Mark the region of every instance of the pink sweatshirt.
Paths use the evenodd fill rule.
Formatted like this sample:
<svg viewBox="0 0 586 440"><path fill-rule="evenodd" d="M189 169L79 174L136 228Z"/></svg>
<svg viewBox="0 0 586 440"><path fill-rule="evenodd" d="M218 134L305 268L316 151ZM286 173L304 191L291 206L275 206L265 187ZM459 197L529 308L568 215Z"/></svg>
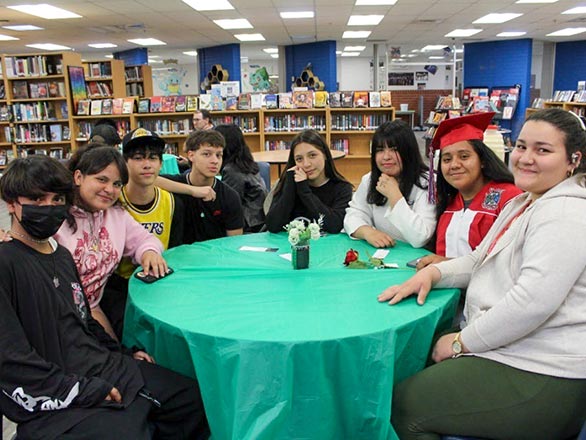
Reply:
<svg viewBox="0 0 586 440"><path fill-rule="evenodd" d="M70 251L77 267L85 293L92 309L96 307L102 298L104 287L109 277L115 270L123 256L131 257L139 265L144 251L152 250L160 254L163 250L161 242L130 216L126 210L119 206L114 206L105 211L88 212L74 206L71 211L77 223L77 231L73 232L72 228L65 222L54 237L59 243Z"/></svg>

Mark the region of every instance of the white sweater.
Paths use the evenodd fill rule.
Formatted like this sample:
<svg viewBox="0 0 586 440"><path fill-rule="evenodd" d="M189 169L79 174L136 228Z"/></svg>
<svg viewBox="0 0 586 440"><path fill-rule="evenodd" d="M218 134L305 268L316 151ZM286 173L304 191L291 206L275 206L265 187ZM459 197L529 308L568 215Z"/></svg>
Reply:
<svg viewBox="0 0 586 440"><path fill-rule="evenodd" d="M401 199L392 209L388 203L382 206L366 203L371 172L362 177L361 182L350 203L344 219L344 230L350 236L360 227L365 225L373 227L398 240L407 242L414 247L422 247L430 240L434 233L436 224L436 218L435 205L428 202L427 197L427 191L414 185L409 196ZM425 186L427 182L422 178L421 183Z"/></svg>
<svg viewBox="0 0 586 440"><path fill-rule="evenodd" d="M462 340L472 354L527 371L559 377L586 379L586 179L583 174L565 180L536 200L511 225L509 229L496 243L491 253L487 257L487 250L498 234L520 210L528 200L528 194L520 194L508 204L477 249L469 255L438 264L442 277L437 287L468 287L464 314L468 324L462 331Z"/></svg>

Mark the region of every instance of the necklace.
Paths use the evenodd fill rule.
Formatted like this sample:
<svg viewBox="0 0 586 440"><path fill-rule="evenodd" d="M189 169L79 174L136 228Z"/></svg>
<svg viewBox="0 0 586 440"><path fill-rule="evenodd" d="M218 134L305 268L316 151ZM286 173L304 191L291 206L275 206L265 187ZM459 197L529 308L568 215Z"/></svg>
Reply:
<svg viewBox="0 0 586 440"><path fill-rule="evenodd" d="M51 248L51 252L50 252L52 264L52 275L48 274L52 277L52 281L55 288L60 288L60 281L57 275L55 257L54 255L56 251L56 247L48 239L43 243L48 243ZM42 261L36 254L36 251L44 255L49 255L34 249L33 257L40 263L43 268L47 267ZM21 235L18 232L17 235Z"/></svg>
<svg viewBox="0 0 586 440"><path fill-rule="evenodd" d="M36 239L31 237L12 230L7 231L11 235L15 235L28 241L40 244L48 243L49 239Z"/></svg>

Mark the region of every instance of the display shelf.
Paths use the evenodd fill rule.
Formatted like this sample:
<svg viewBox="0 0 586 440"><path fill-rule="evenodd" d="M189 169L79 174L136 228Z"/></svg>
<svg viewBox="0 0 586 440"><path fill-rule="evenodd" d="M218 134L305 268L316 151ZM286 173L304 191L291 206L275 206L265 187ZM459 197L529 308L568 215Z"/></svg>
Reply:
<svg viewBox="0 0 586 440"><path fill-rule="evenodd" d="M83 63L85 75L86 86L89 98L119 98L126 97L126 86L124 61L120 60L106 60L104 61L87 61Z"/></svg>
<svg viewBox="0 0 586 440"><path fill-rule="evenodd" d="M150 97L153 95L152 70L150 66L146 65L140 65L136 66L125 66L125 92L127 96Z"/></svg>

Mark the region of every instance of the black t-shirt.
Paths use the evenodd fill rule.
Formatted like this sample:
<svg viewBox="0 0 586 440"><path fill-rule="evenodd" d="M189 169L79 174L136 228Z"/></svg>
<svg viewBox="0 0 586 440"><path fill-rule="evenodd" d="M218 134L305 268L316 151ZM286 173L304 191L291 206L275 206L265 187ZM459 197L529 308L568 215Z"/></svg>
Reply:
<svg viewBox="0 0 586 440"><path fill-rule="evenodd" d="M213 189L216 193L216 200L208 201L188 195L174 194L183 201L184 209L184 233L183 244L189 244L195 242L218 238L226 236L226 230L243 229L243 214L239 194L218 179L214 179ZM162 177L181 183L189 184L186 174L179 175L163 175Z"/></svg>

